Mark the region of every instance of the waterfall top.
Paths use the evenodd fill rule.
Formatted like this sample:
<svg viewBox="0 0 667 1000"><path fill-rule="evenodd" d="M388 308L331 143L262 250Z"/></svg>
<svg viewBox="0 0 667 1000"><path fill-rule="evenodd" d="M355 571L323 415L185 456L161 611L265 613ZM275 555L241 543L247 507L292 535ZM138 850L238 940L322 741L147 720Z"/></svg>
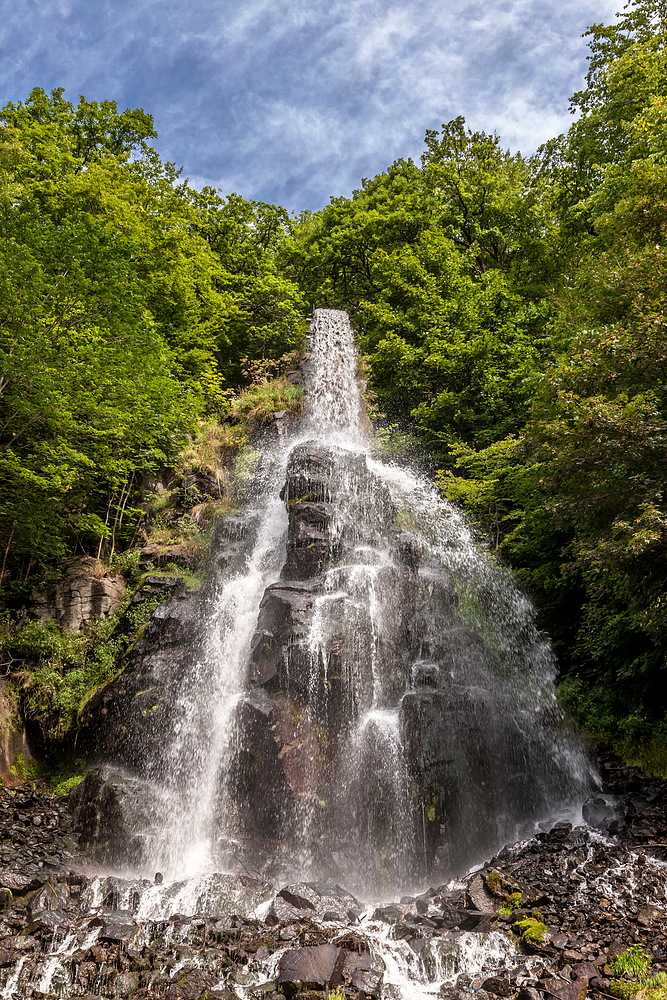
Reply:
<svg viewBox="0 0 667 1000"><path fill-rule="evenodd" d="M369 446L369 436L365 428L365 410L358 378L357 357L353 332L347 312L324 308L315 310L310 329L310 355L306 376L306 388L309 402L303 427L306 433L324 444L337 445L354 450L366 451Z"/></svg>

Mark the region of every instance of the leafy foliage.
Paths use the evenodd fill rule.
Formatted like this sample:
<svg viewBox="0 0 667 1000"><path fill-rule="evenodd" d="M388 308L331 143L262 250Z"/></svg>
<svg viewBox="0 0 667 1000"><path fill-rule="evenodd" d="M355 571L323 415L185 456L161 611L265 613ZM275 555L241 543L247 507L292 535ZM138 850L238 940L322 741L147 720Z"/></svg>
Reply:
<svg viewBox="0 0 667 1000"><path fill-rule="evenodd" d="M297 345L302 334L300 294L294 285L277 273L274 250L287 224L282 209L189 188L172 164L162 163L147 142L156 136L151 117L139 109L119 112L114 102L66 101L61 88L48 94L36 88L25 102L11 103L0 111L0 229L4 250L0 265L0 575L6 590L17 592L35 571L74 550L110 554L130 540L141 515L141 479L172 462L200 417L225 411L230 391L242 382L242 356L280 356Z"/></svg>
<svg viewBox="0 0 667 1000"><path fill-rule="evenodd" d="M653 974L651 969L652 963L651 957L640 944L633 944L625 951L615 956L611 962L611 969L619 978L613 978L610 982L609 989L611 994L623 1000L629 1000L640 993L647 1000L663 1000L667 994L667 974L663 973Z"/></svg>
<svg viewBox="0 0 667 1000"><path fill-rule="evenodd" d="M590 65L585 87L571 99L577 120L530 159L503 149L497 134L470 130L461 117L427 133L421 163L399 160L347 198L335 198L320 211L291 220L281 208L191 187L150 148L154 122L143 110L119 111L113 102L66 101L62 90L32 95L0 111L0 388L0 572L5 596L21 596L44 569L74 550L126 560L149 516L155 536L170 542L197 504L196 476L212 477L229 503L230 464L236 462L239 497L257 459L248 439L274 411L300 406L300 391L285 378L303 336L305 307L326 305L348 309L355 323L380 424L379 449L400 459L417 453L448 498L464 506L499 558L512 563L561 656L564 697L592 733L615 736L627 756L642 742L658 762L667 731L667 506L667 63L666 0L630 0L614 24L589 28ZM74 683L81 650L44 634L45 691L62 666L73 675L69 718L90 677ZM145 483L170 464L188 484L157 496Z"/></svg>

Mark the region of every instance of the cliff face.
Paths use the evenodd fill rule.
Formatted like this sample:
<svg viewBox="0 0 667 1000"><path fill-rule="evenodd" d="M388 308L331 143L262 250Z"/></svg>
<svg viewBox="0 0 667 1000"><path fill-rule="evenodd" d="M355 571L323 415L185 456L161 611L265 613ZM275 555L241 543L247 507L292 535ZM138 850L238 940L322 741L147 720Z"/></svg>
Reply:
<svg viewBox="0 0 667 1000"><path fill-rule="evenodd" d="M77 632L101 618L113 615L121 603L126 587L124 576L110 573L100 561L88 556L79 556L66 560L63 565L61 578L43 591L34 592L31 614L40 621L54 621L63 628L71 632Z"/></svg>

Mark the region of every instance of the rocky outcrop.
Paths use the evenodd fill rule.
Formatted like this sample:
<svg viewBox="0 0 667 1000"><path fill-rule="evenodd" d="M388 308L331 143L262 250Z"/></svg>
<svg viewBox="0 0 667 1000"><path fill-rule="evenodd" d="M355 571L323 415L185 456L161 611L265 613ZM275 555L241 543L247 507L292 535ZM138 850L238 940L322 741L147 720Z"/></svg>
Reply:
<svg viewBox="0 0 667 1000"><path fill-rule="evenodd" d="M497 658L479 630L463 620L452 575L427 550L426 540L399 516L386 484L362 454L308 442L292 450L281 495L288 517L285 557L278 579L266 587L259 605L247 669L246 694L235 702L231 748L221 779L233 808L233 827L228 812L220 823L241 849L299 857L307 840L311 866L325 877L350 878L350 872L384 887L412 882L428 871L441 875L461 871L519 830L512 817L526 817L526 827L549 813L549 797L566 769L546 758L540 743L543 733L513 687L499 682ZM218 625L219 594L226 580L242 579L259 525L252 518L225 517L218 524L211 578L199 595L183 594L176 578L149 577L137 600L173 584L174 598L160 607L126 658L124 672L94 696L86 708L78 746L99 760L110 760L136 772L138 779L164 777L165 750L182 726L211 726L207 705L199 704L197 720L187 716L196 700L191 678L209 679L226 666L208 640ZM95 834L100 844L117 844L117 830ZM196 782L184 761L177 779Z"/></svg>
<svg viewBox="0 0 667 1000"><path fill-rule="evenodd" d="M79 727L77 746L91 761L114 762L133 768L140 774L144 773L147 760L159 758L164 745L164 732L171 725L178 710L178 695L179 685L201 640L200 594L184 593L181 587L179 595L159 606L148 624L125 657L123 673L96 692L86 705Z"/></svg>
<svg viewBox="0 0 667 1000"><path fill-rule="evenodd" d="M32 756L17 703L6 678L0 676L0 779L4 785L11 786L21 782L21 772L26 763L32 763Z"/></svg>
<svg viewBox="0 0 667 1000"><path fill-rule="evenodd" d="M62 627L72 632L79 632L99 618L113 615L120 605L125 592L125 581L122 576L110 574L98 560L85 555L67 560L63 565L63 573L61 579L40 592L33 592L31 614L40 621L53 620Z"/></svg>

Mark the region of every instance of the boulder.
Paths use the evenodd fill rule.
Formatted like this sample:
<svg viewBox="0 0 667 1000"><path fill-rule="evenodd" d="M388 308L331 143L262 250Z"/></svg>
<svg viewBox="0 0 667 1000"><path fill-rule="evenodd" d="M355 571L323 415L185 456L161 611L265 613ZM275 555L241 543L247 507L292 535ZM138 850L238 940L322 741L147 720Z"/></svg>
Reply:
<svg viewBox="0 0 667 1000"><path fill-rule="evenodd" d="M144 841L140 833L150 826L150 806L152 798L152 787L137 776L117 767L107 766L91 770L83 781L69 792L68 802L73 819L73 825L81 843L96 860L111 864L115 863L136 864L142 860Z"/></svg>
<svg viewBox="0 0 667 1000"><path fill-rule="evenodd" d="M333 881L320 881L311 883L297 883L285 886L277 894L273 908L275 912L281 911L281 919L289 919L289 913L293 918L309 919L315 917L324 920L347 921L349 910L358 911L362 908L357 899L341 886Z"/></svg>
<svg viewBox="0 0 667 1000"><path fill-rule="evenodd" d="M616 796L608 794L598 794L589 797L584 803L582 809L582 817L587 824L595 829L608 833L617 833L625 820L626 810L622 799Z"/></svg>
<svg viewBox="0 0 667 1000"><path fill-rule="evenodd" d="M304 988L328 988L335 987L343 981L342 971L345 963L345 951L331 944L315 945L287 951L281 958L279 964L278 983L295 989Z"/></svg>

